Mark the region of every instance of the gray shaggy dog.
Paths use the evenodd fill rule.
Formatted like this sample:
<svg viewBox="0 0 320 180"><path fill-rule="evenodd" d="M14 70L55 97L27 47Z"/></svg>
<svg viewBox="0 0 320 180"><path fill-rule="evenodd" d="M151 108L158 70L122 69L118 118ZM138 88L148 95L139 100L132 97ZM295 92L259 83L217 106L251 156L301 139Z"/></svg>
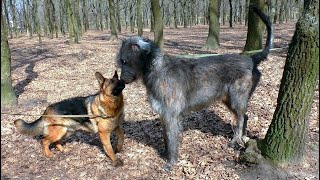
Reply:
<svg viewBox="0 0 320 180"><path fill-rule="evenodd" d="M180 123L182 116L193 111L197 111L209 106L214 102L220 100L225 103L230 110L237 116L237 128L235 129L233 138L230 143L231 147L241 143L241 138L246 125L247 116L245 115L249 98L258 84L261 74L257 68L260 62L266 58L272 45L272 25L268 16L255 7L250 8L262 19L266 26L268 34L265 47L262 52L259 52L249 57L236 54L230 54L193 59L186 59L162 54L158 46L153 42L147 39L140 37L133 37L123 40L116 59L117 65L121 70L121 79L127 84L141 78L146 87L149 101L153 110L158 113L164 130L163 132L165 147L165 154L168 160L163 169L170 171L173 165L177 163L178 159L179 135L181 130Z"/></svg>

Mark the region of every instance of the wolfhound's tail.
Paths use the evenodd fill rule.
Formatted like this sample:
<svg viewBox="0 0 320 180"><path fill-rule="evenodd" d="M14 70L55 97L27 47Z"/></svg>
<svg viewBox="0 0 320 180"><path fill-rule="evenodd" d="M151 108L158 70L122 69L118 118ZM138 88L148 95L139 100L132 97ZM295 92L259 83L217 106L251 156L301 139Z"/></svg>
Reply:
<svg viewBox="0 0 320 180"><path fill-rule="evenodd" d="M264 23L266 25L267 31L267 37L265 46L262 52L259 52L252 55L251 57L256 67L257 66L258 66L260 62L267 58L267 57L272 46L273 33L272 24L268 16L261 11L261 10L254 6L250 5L249 8L255 12L260 18Z"/></svg>

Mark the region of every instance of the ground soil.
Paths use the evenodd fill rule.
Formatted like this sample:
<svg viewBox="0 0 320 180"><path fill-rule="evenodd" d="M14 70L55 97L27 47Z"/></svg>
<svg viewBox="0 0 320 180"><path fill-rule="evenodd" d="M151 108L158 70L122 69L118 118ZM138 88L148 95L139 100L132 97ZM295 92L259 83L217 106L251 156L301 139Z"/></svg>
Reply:
<svg viewBox="0 0 320 180"><path fill-rule="evenodd" d="M119 168L111 167L111 161L104 153L98 135L78 132L64 141L64 146L70 151L62 153L53 148L54 157L50 159L44 158L39 140L18 134L14 128L13 121L18 118L22 118L29 122L39 117L5 115L1 114L1 179L319 179L319 91L317 86L316 92L310 115L310 123L305 160L301 166L294 166L278 169L264 165L252 165L238 162L239 152L227 146L232 137L235 118L224 106L218 103L208 108L185 117L182 123L183 129L181 141L179 163L169 174L162 169L165 162L159 154L163 148L162 130L157 114L153 113L147 101L145 86L139 81L126 86L124 91L125 103L125 120L123 127L125 134L125 141L123 151L117 154L124 162L124 166ZM98 89L98 85L94 75L97 70L109 78L116 68L114 60L121 41L109 41L110 31L89 31L82 36L79 44L70 44L67 37L62 36L52 39L42 37L42 45L38 44L37 36L30 39L25 36L9 40L12 58L12 75L14 90L18 97L18 105L8 108L1 108L1 112L32 114L41 114L49 104L74 96L84 96L95 93ZM262 73L261 81L249 103L248 114L249 118L247 132L249 137L264 138L277 104L277 96L286 56L287 50L271 51L268 59L258 66ZM205 42L209 26L200 25L185 29L181 27L177 29L164 28L164 51L170 54L179 55L183 54L224 53L240 53L243 49L246 37L246 28L240 25L230 28L226 26L221 26L220 37L221 48L211 51L202 49ZM295 30L295 22L275 26L274 35L274 48L287 47ZM127 30L119 34L119 39L134 35ZM151 32L145 28L143 37L154 38Z"/></svg>

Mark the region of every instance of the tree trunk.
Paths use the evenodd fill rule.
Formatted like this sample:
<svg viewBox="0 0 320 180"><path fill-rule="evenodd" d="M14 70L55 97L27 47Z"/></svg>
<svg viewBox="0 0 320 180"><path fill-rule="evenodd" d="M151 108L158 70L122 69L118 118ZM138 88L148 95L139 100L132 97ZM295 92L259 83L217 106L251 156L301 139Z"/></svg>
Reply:
<svg viewBox="0 0 320 180"><path fill-rule="evenodd" d="M120 0L117 0L117 12L116 10L117 18L117 28L119 33L121 33L121 15L120 8L121 10L120 5Z"/></svg>
<svg viewBox="0 0 320 180"><path fill-rule="evenodd" d="M248 24L249 9L250 0L244 0L246 1L245 6L245 26L249 25Z"/></svg>
<svg viewBox="0 0 320 180"><path fill-rule="evenodd" d="M206 43L204 47L208 49L216 49L220 47L219 42L219 33L220 29L219 20L218 15L219 17L219 0L210 0L209 3L209 31Z"/></svg>
<svg viewBox="0 0 320 180"><path fill-rule="evenodd" d="M232 17L233 13L232 10L233 12L232 4L232 0L229 0L230 11L228 12L230 12L229 15L229 27L231 27L232 29L233 25L233 21Z"/></svg>
<svg viewBox="0 0 320 180"><path fill-rule="evenodd" d="M31 19L31 15L30 11L31 11L30 9L31 5L30 7L30 2L29 0L25 1L27 2L26 5L26 12L25 10L26 14L26 20L27 26L26 24L27 30L27 34L28 34L31 39L33 35L33 31L31 21L32 23Z"/></svg>
<svg viewBox="0 0 320 180"><path fill-rule="evenodd" d="M42 40L41 39L41 30L39 17L38 12L38 0L33 0L33 17L35 21L36 30L38 35L39 40L39 44L41 44Z"/></svg>
<svg viewBox="0 0 320 180"><path fill-rule="evenodd" d="M13 0L9 0L11 10L11 14L13 23L13 28L15 35L16 38L18 35L17 27L16 12L15 2Z"/></svg>
<svg viewBox="0 0 320 180"><path fill-rule="evenodd" d="M258 16L254 14L254 12L249 10L248 28L247 35L246 43L244 48L244 52L245 51L257 50L262 49L263 45L262 40L262 32L264 25L264 24ZM250 3L258 8L262 11L264 11L265 10L264 5L265 7L264 0L250 0Z"/></svg>
<svg viewBox="0 0 320 180"><path fill-rule="evenodd" d="M9 19L9 15L8 11L7 7L8 9L7 5L6 0L3 0L2 3L3 3L2 7L3 7L6 19L6 24L9 24L10 23ZM11 38L13 38L12 30L10 26L7 26L9 31L10 37Z"/></svg>
<svg viewBox="0 0 320 180"><path fill-rule="evenodd" d="M273 22L275 25L278 20L278 8L279 10L278 6L279 2L278 4L278 0L275 0L275 9Z"/></svg>
<svg viewBox="0 0 320 180"><path fill-rule="evenodd" d="M282 24L284 20L285 12L284 13L285 9L284 5L285 7L284 0L282 0L280 4L279 19L279 24Z"/></svg>
<svg viewBox="0 0 320 180"><path fill-rule="evenodd" d="M163 22L161 14L161 9L159 4L159 0L151 0L151 4L154 20L154 39L155 43L159 46L162 51L163 51Z"/></svg>
<svg viewBox="0 0 320 180"><path fill-rule="evenodd" d="M143 32L142 21L142 5L141 0L137 0L137 18L138 34L140 36L142 36Z"/></svg>
<svg viewBox="0 0 320 180"><path fill-rule="evenodd" d="M178 26L177 11L177 4L176 0L174 0L173 4L174 8L173 9L174 23L174 28L177 28Z"/></svg>
<svg viewBox="0 0 320 180"><path fill-rule="evenodd" d="M222 24L225 25L226 21L226 7L225 0L222 0L221 4L222 2Z"/></svg>
<svg viewBox="0 0 320 180"><path fill-rule="evenodd" d="M262 142L260 147L264 156L269 158L276 163L285 165L288 163L296 163L301 162L304 154L307 135L308 134L309 118L312 103L319 76L319 30L318 26L319 22L319 7L318 0L305 0L304 11L296 25L296 30L290 44L282 78L277 102L277 106L272 121L265 138Z"/></svg>
<svg viewBox="0 0 320 180"><path fill-rule="evenodd" d="M80 33L79 20L78 22L79 12L79 0L73 0L73 14L72 19L73 23L71 24L73 24L74 40L75 43L79 43Z"/></svg>
<svg viewBox="0 0 320 180"><path fill-rule="evenodd" d="M67 4L65 4L67 15L68 32L69 34L69 40L71 44L72 44L74 40L73 38L74 36L73 25L74 27L73 22L73 13L70 0L66 0L65 3Z"/></svg>
<svg viewBox="0 0 320 180"><path fill-rule="evenodd" d="M66 11L64 3L65 0L61 0L59 1L60 5L59 3L60 9L59 8L60 16L60 24L59 22L60 26L60 31L62 35L65 35L65 29L64 22Z"/></svg>
<svg viewBox="0 0 320 180"><path fill-rule="evenodd" d="M134 16L135 12L134 14L134 8L133 4L134 6L133 2L131 2L130 7L130 21L129 19L130 23L130 32L133 33L135 32L134 27L135 27L134 18L135 14Z"/></svg>
<svg viewBox="0 0 320 180"><path fill-rule="evenodd" d="M108 0L109 4L110 21L111 31L111 36L110 40L113 41L117 39L118 39L117 34L116 23L115 19L114 6L114 0Z"/></svg>
<svg viewBox="0 0 320 180"><path fill-rule="evenodd" d="M13 105L17 103L17 98L15 94L12 86L11 73L11 55L9 45L7 38L7 28L6 21L4 21L3 13L1 11L1 107L4 106L8 106ZM3 7L3 2L2 4L2 9Z"/></svg>
<svg viewBox="0 0 320 180"><path fill-rule="evenodd" d="M150 25L151 23L150 28L150 32L154 32L154 18L153 13L151 13L150 18L151 16L150 20L151 18L150 22L151 20ZM150 5L151 11L152 12L152 8Z"/></svg>
<svg viewBox="0 0 320 180"><path fill-rule="evenodd" d="M87 12L88 10L86 6L86 0L82 0L82 9L83 25L83 31L85 32L89 30L89 23L88 16L88 12Z"/></svg>

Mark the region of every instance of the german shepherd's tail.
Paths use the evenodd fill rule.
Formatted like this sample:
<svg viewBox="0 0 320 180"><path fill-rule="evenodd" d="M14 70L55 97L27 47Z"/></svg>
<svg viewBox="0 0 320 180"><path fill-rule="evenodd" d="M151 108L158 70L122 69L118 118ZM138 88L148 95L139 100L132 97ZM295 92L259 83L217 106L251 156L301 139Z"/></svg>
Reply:
<svg viewBox="0 0 320 180"><path fill-rule="evenodd" d="M43 135L43 132L44 128L42 119L41 117L35 121L31 123L28 123L21 119L18 119L14 121L14 123L18 132L22 134L28 135L30 136L34 136Z"/></svg>
<svg viewBox="0 0 320 180"><path fill-rule="evenodd" d="M267 37L265 46L262 52L259 52L252 55L251 57L253 61L255 66L257 66L265 59L266 59L272 46L273 33L272 24L269 18L269 17L256 7L252 5L250 5L249 8L255 12L260 18L264 23L266 25L267 31Z"/></svg>

